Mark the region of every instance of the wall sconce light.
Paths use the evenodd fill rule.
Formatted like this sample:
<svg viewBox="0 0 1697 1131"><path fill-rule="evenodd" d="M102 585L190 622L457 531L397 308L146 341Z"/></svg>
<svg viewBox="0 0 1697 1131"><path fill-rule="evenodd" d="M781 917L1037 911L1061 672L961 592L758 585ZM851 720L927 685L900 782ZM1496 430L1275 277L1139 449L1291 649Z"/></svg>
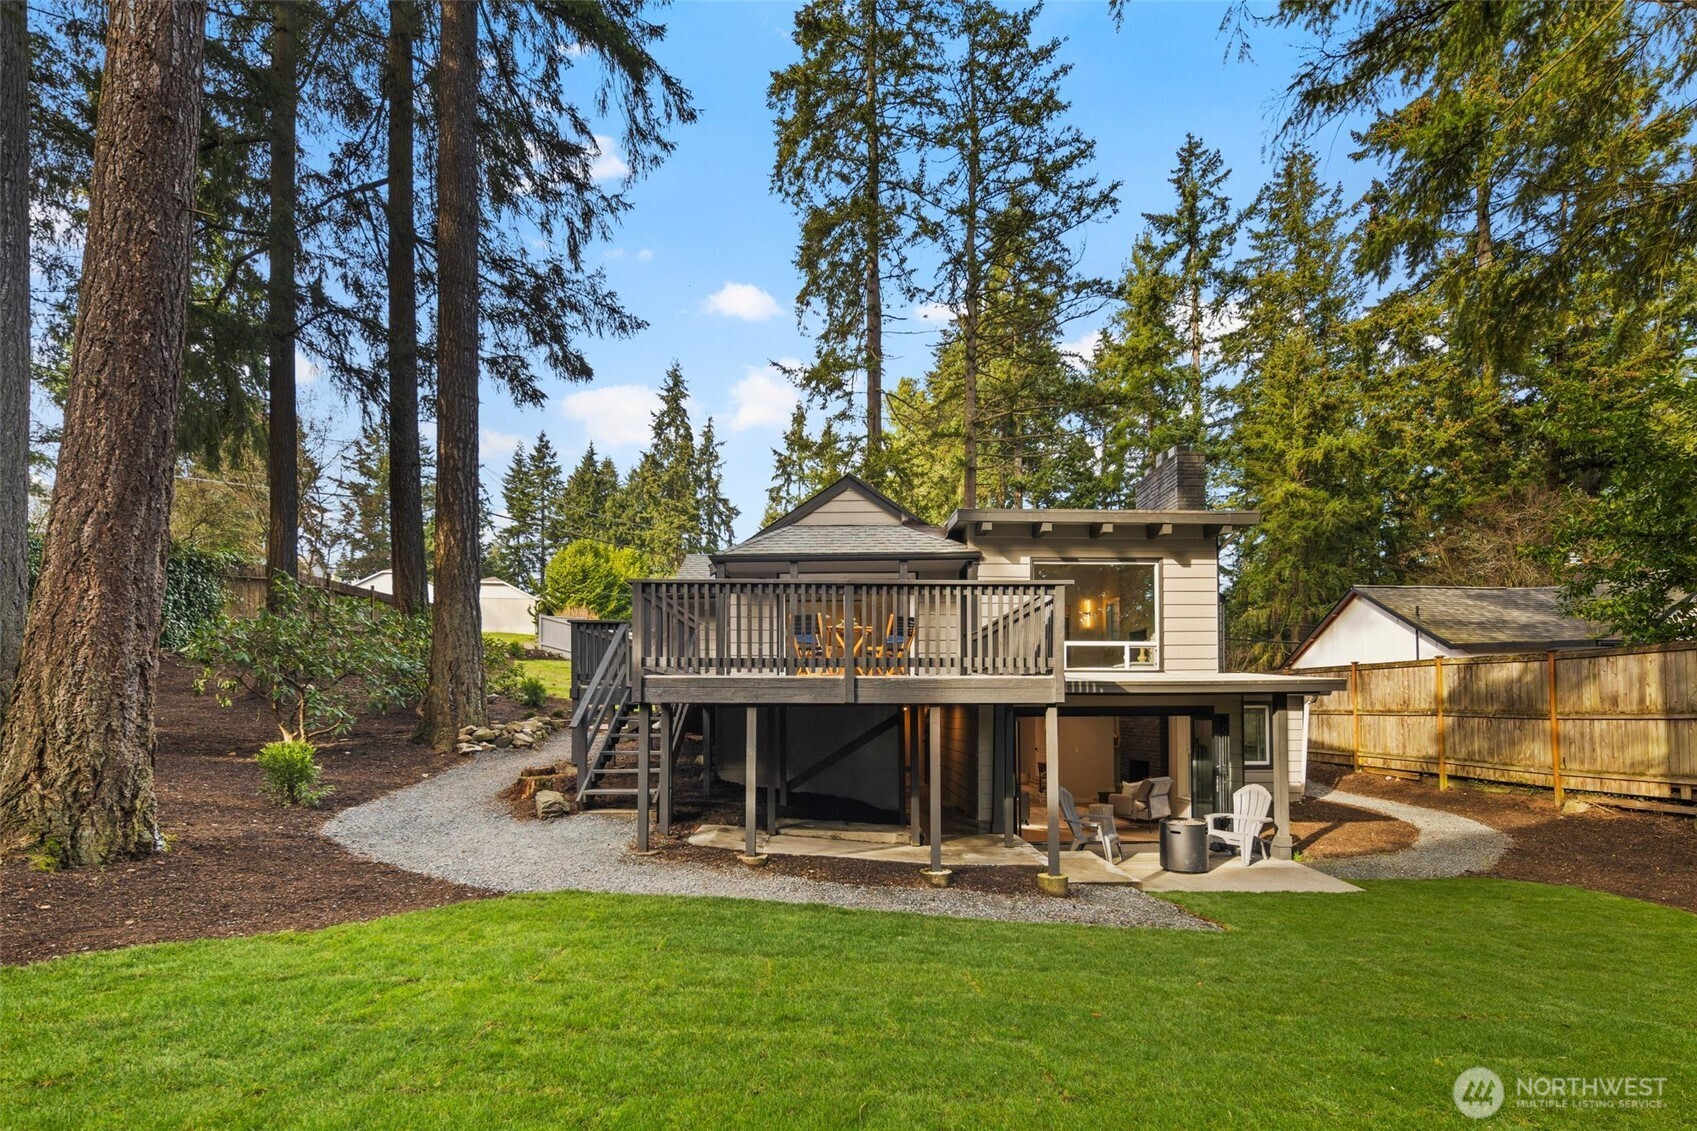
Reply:
<svg viewBox="0 0 1697 1131"><path fill-rule="evenodd" d="M1080 605L1080 623L1082 628L1088 629L1093 627L1093 613L1090 599L1084 599Z"/></svg>

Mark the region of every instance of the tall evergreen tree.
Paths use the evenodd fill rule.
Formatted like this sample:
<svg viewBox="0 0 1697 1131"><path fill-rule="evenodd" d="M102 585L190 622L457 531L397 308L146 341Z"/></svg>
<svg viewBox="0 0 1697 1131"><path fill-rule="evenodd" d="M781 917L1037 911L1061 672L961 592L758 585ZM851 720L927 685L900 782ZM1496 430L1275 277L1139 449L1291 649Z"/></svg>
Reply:
<svg viewBox="0 0 1697 1131"><path fill-rule="evenodd" d="M65 864L99 864L159 850L153 777L154 699L190 270L195 156L199 137L205 4L182 0L114 0L111 9L91 180L86 250L62 443L40 574L11 702L0 730L0 849L34 848Z"/></svg>
<svg viewBox="0 0 1697 1131"><path fill-rule="evenodd" d="M1088 171L1095 144L1062 120L1068 107L1059 90L1071 67L1058 61L1060 41L1033 42L1032 27L1042 5L1008 13L987 0L967 0L952 24L956 48L949 61L936 140L944 170L936 190L936 225L942 257L937 297L957 313L955 330L961 349L963 498L969 507L979 500L979 380L997 344L986 340L985 312L997 288L1027 285L1047 291L1054 303L1043 310L1047 326L1007 327L1012 341L1051 336L1062 325L1099 307L1106 289L1102 282L1079 275L1072 241L1079 229L1114 212L1117 183L1102 187Z"/></svg>
<svg viewBox="0 0 1697 1131"><path fill-rule="evenodd" d="M690 547L691 552L712 553L730 546L734 540L734 523L740 512L725 495L723 483L724 461L721 441L717 438L713 420L708 418L697 441L697 467L696 504L700 520L700 532L695 544Z"/></svg>
<svg viewBox="0 0 1697 1131"><path fill-rule="evenodd" d="M1386 489L1376 470L1385 463L1371 369L1364 364L1356 322L1362 289L1353 269L1351 240L1340 191L1320 184L1314 155L1299 148L1289 153L1248 213L1248 254L1237 264L1241 282L1233 294L1238 323L1222 342L1223 361L1239 375L1225 396L1231 412L1223 461L1234 504L1263 512L1263 522L1241 538L1231 569L1228 610L1237 663L1254 668L1277 667L1352 584L1382 581L1388 568Z"/></svg>
<svg viewBox="0 0 1697 1131"><path fill-rule="evenodd" d="M486 715L480 607L481 515L478 455L479 311L478 261L480 220L477 109L479 52L477 0L443 0L438 92L440 121L437 242L439 267L437 328L440 340L437 380L438 471L432 646L420 738L441 750L453 745L462 724L481 722Z"/></svg>
<svg viewBox="0 0 1697 1131"><path fill-rule="evenodd" d="M767 98L776 115L777 153L772 179L774 189L802 215L795 262L803 277L796 301L798 315L817 314L817 359L803 372L803 386L813 399L834 404L851 397L856 379L864 381L863 423L868 464L876 464L883 426L885 291L910 299L917 293L908 256L920 233L924 200L922 147L937 107L943 9L932 0L813 0L796 12L793 38L802 58L773 76Z"/></svg>
<svg viewBox="0 0 1697 1131"><path fill-rule="evenodd" d="M592 442L566 480L562 494L560 517L564 541L585 539L614 543L620 541L614 532L613 509L621 486L618 470L610 458L598 457Z"/></svg>
<svg viewBox="0 0 1697 1131"><path fill-rule="evenodd" d="M813 435L810 429L807 404L799 401L792 411L791 420L778 448L772 449L774 469L761 526L768 524L857 467L859 446L839 428L839 418L832 416L825 421L818 435ZM908 462L904 455L891 452L884 469L891 474L903 475Z"/></svg>
<svg viewBox="0 0 1697 1131"><path fill-rule="evenodd" d="M337 496L335 524L340 551L335 571L346 579L358 579L391 566L388 432L382 421L366 425L343 454L341 474L334 480Z"/></svg>
<svg viewBox="0 0 1697 1131"><path fill-rule="evenodd" d="M404 612L421 612L428 603L419 409L419 344L416 263L413 48L419 20L416 0L388 0L389 21L383 80L388 113L385 154L387 251L386 282L388 313L385 344L389 372L386 409L390 563L395 605Z"/></svg>
<svg viewBox="0 0 1697 1131"><path fill-rule="evenodd" d="M702 518L697 505L698 453L695 436L687 411L688 390L679 365L675 362L668 368L660 394L660 405L652 417L651 442L631 473L622 495L622 509L630 520L630 533L622 540L643 552L655 569L670 572L684 554L701 546Z"/></svg>
<svg viewBox="0 0 1697 1131"><path fill-rule="evenodd" d="M507 522L495 536L494 556L501 573L514 583L540 593L547 564L567 539L564 516L565 484L555 450L543 432L528 453L522 444L516 448L509 469L501 482Z"/></svg>
<svg viewBox="0 0 1697 1131"><path fill-rule="evenodd" d="M1210 353L1217 340L1229 278L1230 254L1238 226L1224 188L1230 174L1218 149L1208 149L1196 135L1187 135L1170 178L1176 197L1172 213L1144 213L1149 229L1177 277L1177 304L1173 314L1179 321L1188 363L1187 392L1189 424L1186 442L1199 447L1208 435L1208 386L1215 367Z"/></svg>
<svg viewBox="0 0 1697 1131"><path fill-rule="evenodd" d="M28 577L30 341L29 192L29 49L25 2L0 4L0 721L4 716L23 636Z"/></svg>

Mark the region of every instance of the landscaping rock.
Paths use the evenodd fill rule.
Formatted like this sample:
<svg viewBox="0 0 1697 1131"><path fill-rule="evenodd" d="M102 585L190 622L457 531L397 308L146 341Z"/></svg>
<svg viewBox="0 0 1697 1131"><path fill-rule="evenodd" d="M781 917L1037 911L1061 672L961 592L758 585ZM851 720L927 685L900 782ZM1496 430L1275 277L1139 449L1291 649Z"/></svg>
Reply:
<svg viewBox="0 0 1697 1131"><path fill-rule="evenodd" d="M497 738L497 731L488 727L478 727L472 733L472 738L477 741L482 742L486 742Z"/></svg>
<svg viewBox="0 0 1697 1131"><path fill-rule="evenodd" d="M547 819L566 815L571 812L570 803L562 793L552 790L538 790L534 796L537 818Z"/></svg>
<svg viewBox="0 0 1697 1131"><path fill-rule="evenodd" d="M456 748L457 753L461 755L474 755L482 751L483 747L479 744L472 742L461 742Z"/></svg>
<svg viewBox="0 0 1697 1131"><path fill-rule="evenodd" d="M522 733L512 737L511 744L513 747L522 749L535 746L536 743L534 738L527 734Z"/></svg>
<svg viewBox="0 0 1697 1131"><path fill-rule="evenodd" d="M1588 802L1571 799L1564 801L1560 811L1564 815L1576 815L1589 812L1592 807Z"/></svg>

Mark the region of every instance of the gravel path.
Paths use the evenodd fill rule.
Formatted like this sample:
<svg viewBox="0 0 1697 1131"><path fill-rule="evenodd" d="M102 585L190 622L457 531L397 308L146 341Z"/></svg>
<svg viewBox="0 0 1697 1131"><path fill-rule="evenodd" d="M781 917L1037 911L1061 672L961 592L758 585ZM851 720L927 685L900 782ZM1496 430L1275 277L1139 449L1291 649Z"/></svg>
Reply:
<svg viewBox="0 0 1697 1131"><path fill-rule="evenodd" d="M944 889L849 885L740 868L719 868L630 854L632 817L588 812L546 822L517 821L495 796L514 781L521 766L547 759L552 742L539 750L484 752L438 776L337 814L323 826L324 834L358 855L463 884L504 891L571 890L641 894L722 896L982 919L1118 926L1213 929L1211 925L1172 904L1126 886L1079 886L1072 898L1060 900L1038 894L1012 896ZM555 739L563 755L564 737Z"/></svg>
<svg viewBox="0 0 1697 1131"><path fill-rule="evenodd" d="M1508 836L1470 818L1446 812L1337 790L1312 782L1310 795L1343 805L1377 812L1411 824L1419 831L1413 847L1397 852L1335 860L1322 859L1308 862L1313 868L1344 879L1376 878L1414 879L1439 878L1489 871L1512 843Z"/></svg>

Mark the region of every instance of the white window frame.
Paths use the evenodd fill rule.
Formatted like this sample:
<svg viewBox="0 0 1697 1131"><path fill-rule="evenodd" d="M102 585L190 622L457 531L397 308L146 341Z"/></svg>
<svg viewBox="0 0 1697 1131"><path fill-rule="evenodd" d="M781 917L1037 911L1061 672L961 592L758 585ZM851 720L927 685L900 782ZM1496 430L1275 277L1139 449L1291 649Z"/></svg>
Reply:
<svg viewBox="0 0 1697 1131"><path fill-rule="evenodd" d="M1244 719L1242 727L1243 763L1245 770L1271 770L1274 764L1273 753L1273 737L1271 729L1273 722L1273 712L1271 703L1245 703L1242 708ZM1248 729L1247 718L1251 712L1259 712L1263 718L1262 737L1265 749L1265 759L1261 761L1251 761L1247 744Z"/></svg>
<svg viewBox="0 0 1697 1131"><path fill-rule="evenodd" d="M1149 566L1153 571L1154 631L1150 641L1107 641L1063 640L1063 669L1066 674L1097 675L1119 675L1162 671L1163 601L1164 562L1158 558L1101 559L1077 558L1071 559L1034 557L1028 560L1028 573L1034 579L1038 567L1101 566ZM1069 662L1073 647L1103 649L1121 645L1126 662L1123 667L1078 667ZM1149 661L1133 663L1133 652L1148 651Z"/></svg>

